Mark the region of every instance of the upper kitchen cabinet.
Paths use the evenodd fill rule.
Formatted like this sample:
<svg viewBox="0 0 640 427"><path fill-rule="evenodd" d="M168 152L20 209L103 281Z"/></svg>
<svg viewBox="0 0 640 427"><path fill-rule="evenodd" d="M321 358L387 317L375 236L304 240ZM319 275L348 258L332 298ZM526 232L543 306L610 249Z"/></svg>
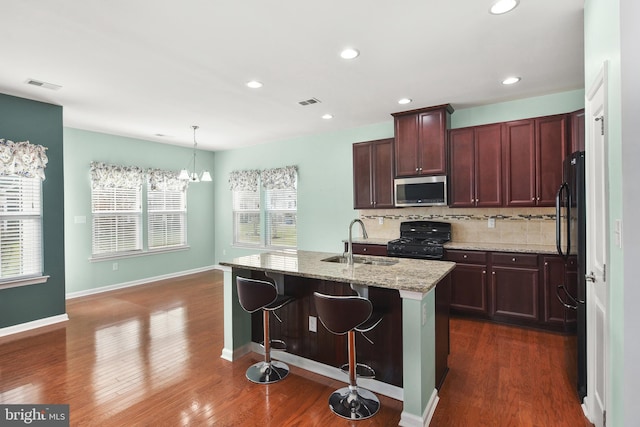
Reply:
<svg viewBox="0 0 640 427"><path fill-rule="evenodd" d="M450 182L450 207L498 207L502 205L502 166L501 123L495 124L450 130L449 136Z"/></svg>
<svg viewBox="0 0 640 427"><path fill-rule="evenodd" d="M572 113L569 115L571 134L571 148L570 153L581 151L585 151L585 110L581 109Z"/></svg>
<svg viewBox="0 0 640 427"><path fill-rule="evenodd" d="M446 175L446 132L449 127L450 117L454 110L449 104L438 106L396 113L392 114L395 121L395 156L396 176L403 177L426 175Z"/></svg>
<svg viewBox="0 0 640 427"><path fill-rule="evenodd" d="M538 118L504 123L503 128L505 203L506 206L555 206L555 198L556 192L562 182L562 173L563 161L568 151L567 132L567 115L557 115Z"/></svg>
<svg viewBox="0 0 640 427"><path fill-rule="evenodd" d="M394 163L394 138L353 144L353 165L354 187L354 209L394 208L394 173L393 169Z"/></svg>

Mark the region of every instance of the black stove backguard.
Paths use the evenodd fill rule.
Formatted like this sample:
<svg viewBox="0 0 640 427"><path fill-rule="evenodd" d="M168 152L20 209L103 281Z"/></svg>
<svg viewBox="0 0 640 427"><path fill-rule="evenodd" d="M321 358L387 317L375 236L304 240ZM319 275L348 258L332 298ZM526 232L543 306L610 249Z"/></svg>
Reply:
<svg viewBox="0 0 640 427"><path fill-rule="evenodd" d="M428 259L442 259L444 255L443 244L451 240L451 224L449 223L430 221L409 221L401 223L400 230L400 238L387 243L387 251L389 256Z"/></svg>

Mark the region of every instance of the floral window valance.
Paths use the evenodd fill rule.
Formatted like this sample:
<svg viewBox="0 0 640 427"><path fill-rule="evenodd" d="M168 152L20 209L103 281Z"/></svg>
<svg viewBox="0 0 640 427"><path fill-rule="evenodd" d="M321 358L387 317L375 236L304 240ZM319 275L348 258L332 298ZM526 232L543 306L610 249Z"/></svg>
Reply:
<svg viewBox="0 0 640 427"><path fill-rule="evenodd" d="M187 189L189 180L182 180L178 178L179 173L174 171L169 171L157 169L148 169L147 172L148 180L151 190L176 191L183 191Z"/></svg>
<svg viewBox="0 0 640 427"><path fill-rule="evenodd" d="M91 162L91 180L93 189L108 188L141 188L143 183L144 173L141 168L133 166L124 166L112 165L100 162Z"/></svg>
<svg viewBox="0 0 640 427"><path fill-rule="evenodd" d="M32 144L28 141L19 142L15 142L8 140L0 139L0 176L7 176L16 175L31 178L37 177L45 181L45 175L44 170L48 162L46 154L47 148L43 146Z"/></svg>
<svg viewBox="0 0 640 427"><path fill-rule="evenodd" d="M265 189L296 189L297 183L297 166L286 166L286 167L263 170L260 174L262 185Z"/></svg>
<svg viewBox="0 0 640 427"><path fill-rule="evenodd" d="M258 187L258 179L260 175L260 171L256 170L243 170L241 171L231 171L229 179L230 189L233 191L257 191Z"/></svg>

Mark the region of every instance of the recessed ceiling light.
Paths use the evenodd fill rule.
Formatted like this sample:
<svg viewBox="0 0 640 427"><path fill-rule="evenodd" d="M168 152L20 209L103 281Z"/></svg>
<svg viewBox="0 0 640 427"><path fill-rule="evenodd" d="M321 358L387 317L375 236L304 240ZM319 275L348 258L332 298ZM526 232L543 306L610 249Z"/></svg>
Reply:
<svg viewBox="0 0 640 427"><path fill-rule="evenodd" d="M356 49L352 48L345 48L340 54L340 56L344 59L353 59L359 56L360 52Z"/></svg>
<svg viewBox="0 0 640 427"><path fill-rule="evenodd" d="M521 80L521 77L507 77L509 78L505 78L502 82L503 85L511 85L517 83Z"/></svg>
<svg viewBox="0 0 640 427"><path fill-rule="evenodd" d="M324 114L322 117L322 119L329 120L333 118L333 115L329 114Z"/></svg>
<svg viewBox="0 0 640 427"><path fill-rule="evenodd" d="M404 105L412 102L412 99L408 98L403 98L399 100L398 99L398 104Z"/></svg>
<svg viewBox="0 0 640 427"><path fill-rule="evenodd" d="M512 10L519 4L519 0L499 0L494 2L490 9L490 14L498 15L506 13Z"/></svg>
<svg viewBox="0 0 640 427"><path fill-rule="evenodd" d="M255 89L260 88L264 85L260 82L255 80L253 80L246 83L247 87Z"/></svg>

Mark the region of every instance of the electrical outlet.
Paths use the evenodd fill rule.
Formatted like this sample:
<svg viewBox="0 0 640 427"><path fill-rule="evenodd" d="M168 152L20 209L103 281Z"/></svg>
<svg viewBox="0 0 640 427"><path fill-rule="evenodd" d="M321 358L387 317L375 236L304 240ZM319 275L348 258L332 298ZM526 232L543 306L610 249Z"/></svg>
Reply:
<svg viewBox="0 0 640 427"><path fill-rule="evenodd" d="M495 218L488 218L488 228L495 228Z"/></svg>
<svg viewBox="0 0 640 427"><path fill-rule="evenodd" d="M118 270L118 264L119 263L115 262L112 265L112 270L114 271Z"/></svg>
<svg viewBox="0 0 640 427"><path fill-rule="evenodd" d="M384 217L379 217L378 219L378 223L379 225L383 225L384 223Z"/></svg>
<svg viewBox="0 0 640 427"><path fill-rule="evenodd" d="M317 332L317 317L313 316L309 316L309 331L312 332Z"/></svg>
<svg viewBox="0 0 640 427"><path fill-rule="evenodd" d="M422 306L422 326L426 325L427 319L427 307L426 303L423 303Z"/></svg>

